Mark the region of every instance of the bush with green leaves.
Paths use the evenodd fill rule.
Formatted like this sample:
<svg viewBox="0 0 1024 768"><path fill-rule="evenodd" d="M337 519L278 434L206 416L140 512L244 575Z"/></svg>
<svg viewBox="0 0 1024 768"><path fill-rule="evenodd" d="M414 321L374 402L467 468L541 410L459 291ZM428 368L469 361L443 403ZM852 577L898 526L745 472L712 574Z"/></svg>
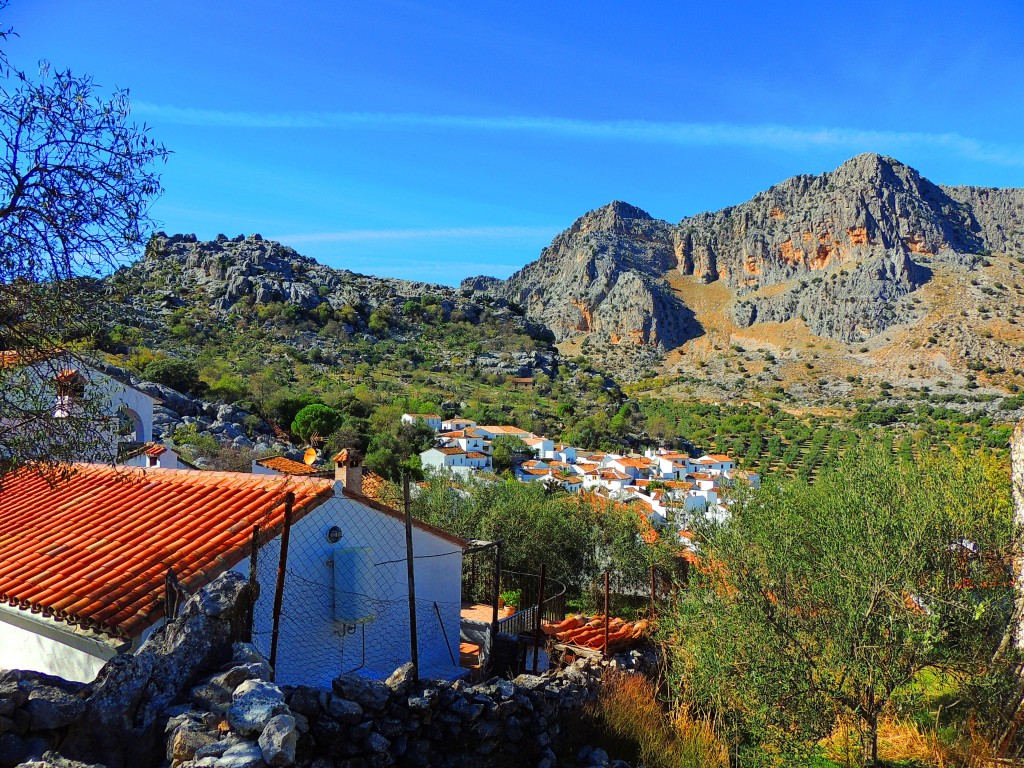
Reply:
<svg viewBox="0 0 1024 768"><path fill-rule="evenodd" d="M205 393L206 385L200 380L198 367L193 362L172 357L166 357L154 360L145 366L142 372L143 379L167 386L180 392L201 396Z"/></svg>
<svg viewBox="0 0 1024 768"><path fill-rule="evenodd" d="M634 506L613 502L595 495L551 491L542 484L487 480L471 476L466 478L437 471L426 478L413 501L413 512L419 518L470 539L504 540L502 563L507 570L537 574L544 563L550 577L570 586L570 597L577 597L596 582L606 568L616 573L616 583L628 589L641 589L646 585L651 564L669 571L679 550L669 536L649 544L643 540L648 527Z"/></svg>
<svg viewBox="0 0 1024 768"><path fill-rule="evenodd" d="M694 710L712 713L727 726L734 746L769 741L805 747L830 732L839 716L860 723L866 763L877 763L877 722L895 697L908 690L923 670L950 671L969 678L983 669L999 644L1012 610L1012 592L1008 584L1004 565L1012 530L1009 484L1003 467L976 455L935 454L911 462L879 446L851 451L840 465L822 471L813 485L800 480L766 483L760 491L738 497L727 522L705 521L696 527L703 567L664 629L673 649L670 679L678 695Z"/></svg>
<svg viewBox="0 0 1024 768"><path fill-rule="evenodd" d="M492 464L494 471L499 473L510 470L518 463L535 456L536 452L527 445L520 437L509 435L499 435L491 442L491 450Z"/></svg>

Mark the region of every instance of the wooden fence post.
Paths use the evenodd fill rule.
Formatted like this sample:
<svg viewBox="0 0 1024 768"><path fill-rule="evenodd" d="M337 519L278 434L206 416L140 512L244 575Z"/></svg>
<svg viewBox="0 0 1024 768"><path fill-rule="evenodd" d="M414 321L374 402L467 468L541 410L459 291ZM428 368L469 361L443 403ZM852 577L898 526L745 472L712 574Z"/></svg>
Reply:
<svg viewBox="0 0 1024 768"><path fill-rule="evenodd" d="M609 610L609 595L610 591L609 572L605 570L604 577L604 655L607 659L609 655L609 625L610 621Z"/></svg>
<svg viewBox="0 0 1024 768"><path fill-rule="evenodd" d="M418 650L415 578L413 540L409 475L405 474L403 478L403 484L405 519L406 552L408 587L409 620L410 626L410 651L413 668L413 680L418 682Z"/></svg>
<svg viewBox="0 0 1024 768"><path fill-rule="evenodd" d="M543 608L546 570L544 562L541 565L539 579L539 589L537 601L537 612L535 628L535 642L533 658L533 674L536 675L538 671L538 661L539 649L542 633Z"/></svg>
<svg viewBox="0 0 1024 768"><path fill-rule="evenodd" d="M282 536L281 546L273 612L273 620L270 657L269 662L272 669L272 676L276 678L276 666L279 635L280 617L283 601L289 542L293 508L295 497L293 492L289 491L285 496L284 525Z"/></svg>

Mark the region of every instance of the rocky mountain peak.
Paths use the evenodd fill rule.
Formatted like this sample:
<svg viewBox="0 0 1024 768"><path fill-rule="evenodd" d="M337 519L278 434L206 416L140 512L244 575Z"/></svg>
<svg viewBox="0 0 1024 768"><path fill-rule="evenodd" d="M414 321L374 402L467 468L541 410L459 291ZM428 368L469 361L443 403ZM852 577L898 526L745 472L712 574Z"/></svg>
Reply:
<svg viewBox="0 0 1024 768"><path fill-rule="evenodd" d="M736 295L729 309L737 325L802 319L813 333L851 342L872 337L892 325L913 321L916 310L910 295L931 278L926 262L941 262L958 269L971 269L986 249L1024 246L1024 191L939 187L897 159L873 153L855 156L827 174L797 176L777 184L746 203L686 218L674 227L621 200L585 214L543 250L540 258L505 281L476 280L473 286L525 306L529 317L547 323L559 340L594 333L615 345L628 342L672 349L701 330L694 327L693 316L664 279L676 271L705 283L721 281Z"/></svg>
<svg viewBox="0 0 1024 768"><path fill-rule="evenodd" d="M856 156L833 171L822 175L834 188L876 195L885 190L891 190L897 193L909 195L914 201L937 210L939 215L943 214L942 208L950 206L952 202L941 188L922 176L917 170L893 158L873 153L865 153Z"/></svg>
<svg viewBox="0 0 1024 768"><path fill-rule="evenodd" d="M921 178L919 173L914 169L891 157L869 152L857 155L846 161L829 174L837 181L868 181L877 185L911 177Z"/></svg>
<svg viewBox="0 0 1024 768"><path fill-rule="evenodd" d="M655 221L651 215L636 206L620 201L614 201L606 205L591 211L578 218L565 234L586 234L597 231L624 233L632 231L638 226L642 226L647 222Z"/></svg>

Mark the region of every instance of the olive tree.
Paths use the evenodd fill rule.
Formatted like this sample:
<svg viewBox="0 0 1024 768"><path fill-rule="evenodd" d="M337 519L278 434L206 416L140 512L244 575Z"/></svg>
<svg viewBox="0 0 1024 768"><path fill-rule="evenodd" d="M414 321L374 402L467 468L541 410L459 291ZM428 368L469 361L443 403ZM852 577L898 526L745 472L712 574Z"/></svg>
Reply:
<svg viewBox="0 0 1024 768"><path fill-rule="evenodd" d="M810 744L830 731L839 717L860 725L865 763L876 764L878 722L895 695L909 687L925 668L972 674L983 667L997 645L1010 614L1011 596L1003 564L1012 533L1008 482L977 456L923 458L915 464L875 448L852 452L839 467L824 471L812 486L802 481L772 482L736 501L729 520L719 525L709 521L697 526L702 572L681 603L669 630L675 642L674 679L680 696L720 718L738 742L775 738Z"/></svg>

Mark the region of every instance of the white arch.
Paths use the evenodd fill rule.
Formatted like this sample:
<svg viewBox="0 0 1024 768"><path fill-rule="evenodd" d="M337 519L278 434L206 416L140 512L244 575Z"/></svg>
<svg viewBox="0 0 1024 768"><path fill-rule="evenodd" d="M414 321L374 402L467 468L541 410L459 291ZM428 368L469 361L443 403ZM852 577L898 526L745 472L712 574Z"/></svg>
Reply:
<svg viewBox="0 0 1024 768"><path fill-rule="evenodd" d="M131 422L134 433L134 442L146 442L150 440L150 435L147 435L146 424L142 417L133 409L126 405L122 405L119 409L119 414L121 414Z"/></svg>

